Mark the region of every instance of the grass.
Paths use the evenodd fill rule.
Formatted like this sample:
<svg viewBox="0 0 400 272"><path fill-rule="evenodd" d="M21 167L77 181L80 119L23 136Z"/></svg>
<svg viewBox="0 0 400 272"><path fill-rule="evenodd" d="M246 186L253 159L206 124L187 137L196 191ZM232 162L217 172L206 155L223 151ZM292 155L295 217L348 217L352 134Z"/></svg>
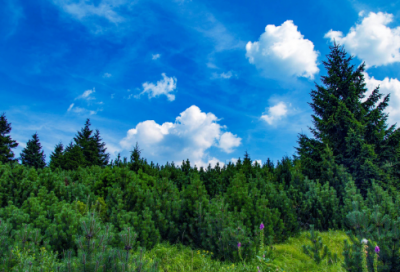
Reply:
<svg viewBox="0 0 400 272"><path fill-rule="evenodd" d="M159 271L167 272L168 271L186 271L190 272L195 271L252 271L257 272L259 267L261 272L270 271L276 271L276 268L270 268L277 266L282 269L278 271L292 272L301 271L327 271L338 272L347 270L341 267L343 260L342 251L343 253L343 243L344 239L348 239L347 235L342 231L330 231L320 233L323 243L327 245L329 249L332 253L337 253L340 261L338 263L328 266L326 258L318 265L302 251L302 245L311 243L307 238L308 232L302 232L300 236L296 238L291 238L285 243L274 245L274 258L269 267L257 260L250 262L235 264L216 261L211 258L211 254L204 251L195 250L179 245L170 245L166 243L159 244L151 250L146 252L145 259L151 262L156 259L159 261Z"/></svg>

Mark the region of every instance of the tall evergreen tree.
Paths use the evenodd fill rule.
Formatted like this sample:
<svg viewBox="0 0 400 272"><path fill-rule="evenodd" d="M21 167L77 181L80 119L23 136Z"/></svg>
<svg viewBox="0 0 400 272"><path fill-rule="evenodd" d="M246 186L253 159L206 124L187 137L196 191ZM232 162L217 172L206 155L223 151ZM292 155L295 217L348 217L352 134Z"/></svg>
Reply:
<svg viewBox="0 0 400 272"><path fill-rule="evenodd" d="M87 161L85 159L84 153L79 145L74 145L71 141L70 143L66 148L63 155L61 162L61 168L65 170L74 170L78 169L79 166L84 167L87 165Z"/></svg>
<svg viewBox="0 0 400 272"><path fill-rule="evenodd" d="M105 142L100 142L103 140L100 138L100 134L99 130L96 129L96 131L93 137L93 141L95 142L98 153L97 152L98 158L98 165L102 167L108 165L110 155L107 153L106 152L107 148L104 146L106 145Z"/></svg>
<svg viewBox="0 0 400 272"><path fill-rule="evenodd" d="M130 162L132 163L130 169L136 172L138 172L139 168L140 168L141 162L140 157L141 151L137 142L136 141L136 145L132 151L130 151L131 153Z"/></svg>
<svg viewBox="0 0 400 272"><path fill-rule="evenodd" d="M300 147L296 148L304 170L303 174L312 179L321 179L322 173L322 155L327 144L332 150L335 161L338 165L343 164L353 177L357 186L361 189L364 195L372 179L388 182L388 176L378 167L382 160L396 161L399 148L399 141L395 141L398 132L393 133L393 129L384 131L384 118L381 112L386 105L381 103L373 114L370 108L376 102L378 90L377 88L363 104L359 99L363 98L366 91L363 72L365 68L364 63L356 69L350 63L353 57L349 57L343 48L335 43L323 64L327 70L327 76L321 76L324 87L316 84L317 90L312 90L311 95L314 103L309 103L317 116L312 115L315 128L309 128L316 139L311 139L301 133L298 142ZM366 129L367 123L380 123L373 129ZM392 140L382 142L386 136ZM398 150L387 154L390 149ZM388 96L384 99L388 101Z"/></svg>
<svg viewBox="0 0 400 272"><path fill-rule="evenodd" d="M55 146L55 149L50 156L50 161L49 165L52 170L54 170L59 167L62 168L63 153L64 149L63 145L61 142Z"/></svg>
<svg viewBox="0 0 400 272"><path fill-rule="evenodd" d="M34 135L33 133L32 139L28 141L26 148L23 149L20 155L22 164L26 166L31 166L35 168L36 169L40 168L44 168L46 165L45 159L45 155L41 145L38 138L37 131Z"/></svg>
<svg viewBox="0 0 400 272"><path fill-rule="evenodd" d="M77 132L78 133L76 137L74 137L75 144L80 147L83 153L86 163L86 165L82 165L82 166L86 166L99 165L100 164L98 155L99 155L97 144L93 139L92 135L93 131L89 128L91 124L89 119L87 119L84 128Z"/></svg>
<svg viewBox="0 0 400 272"><path fill-rule="evenodd" d="M9 134L11 130L11 123L8 123L4 112L0 118L0 161L3 163L11 162L13 161L17 161L17 159L12 159L14 158L14 154L11 149L17 147L18 143L14 140L12 140L10 136L6 136L6 134Z"/></svg>

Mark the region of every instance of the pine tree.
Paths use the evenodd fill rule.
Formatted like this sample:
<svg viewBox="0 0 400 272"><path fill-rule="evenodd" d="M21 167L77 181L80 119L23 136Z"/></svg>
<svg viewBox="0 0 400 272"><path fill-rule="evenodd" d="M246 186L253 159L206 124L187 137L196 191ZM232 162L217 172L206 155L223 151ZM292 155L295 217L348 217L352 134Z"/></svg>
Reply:
<svg viewBox="0 0 400 272"><path fill-rule="evenodd" d="M107 144L101 142L102 140L100 137L100 135L99 130L96 130L96 132L93 137L94 142L95 141L98 152L98 159L99 163L98 165L102 167L107 165L109 160L109 156L111 156L107 153L105 153L107 149L105 146Z"/></svg>
<svg viewBox="0 0 400 272"><path fill-rule="evenodd" d="M89 128L91 124L89 119L87 119L84 128L77 132L78 133L76 137L74 137L75 144L80 147L83 153L85 159L86 165L82 165L82 166L86 167L84 166L100 165L99 154L97 143L93 138L92 133L93 131Z"/></svg>
<svg viewBox="0 0 400 272"><path fill-rule="evenodd" d="M132 151L130 151L131 153L130 162L132 163L130 169L136 172L140 169L141 163L140 157L141 151L139 148L138 144L136 141L136 145Z"/></svg>
<svg viewBox="0 0 400 272"><path fill-rule="evenodd" d="M6 134L9 134L11 130L11 123L8 123L4 112L0 118L0 162L5 163L10 162L17 161L17 159L12 159L14 158L14 154L11 149L11 148L15 148L19 145L18 144L15 140L12 140L10 136L6 136Z"/></svg>
<svg viewBox="0 0 400 272"><path fill-rule="evenodd" d="M321 76L324 87L316 84L317 90L312 90L311 95L314 103L309 103L317 116L312 115L315 128L309 128L316 139L309 139L305 134L300 134L297 151L301 160L305 175L312 179L321 179L323 155L326 143L331 148L337 165L343 165L351 174L364 195L372 179L388 182L388 176L381 170L374 166L387 159L395 161L399 146L399 140L396 144L393 139L398 139L397 132L390 135L393 129L384 132L384 119L381 112L385 106L385 103L379 105L377 110L372 114L371 107L376 101L378 89L364 102L360 101L366 91L363 73L365 69L364 62L356 69L350 63L353 57L347 57L346 51L340 46L335 43L323 64L327 70L327 76ZM366 125L380 122L376 129L366 129ZM388 141L382 142L385 137L391 138L390 144ZM386 154L389 149L395 150L390 154Z"/></svg>
<svg viewBox="0 0 400 272"><path fill-rule="evenodd" d="M44 168L46 166L45 157L44 151L41 150L42 148L41 144L40 144L37 132L32 136L32 139L28 141L26 148L23 149L20 155L22 164L26 166L31 166L35 168L36 169L40 168Z"/></svg>
<svg viewBox="0 0 400 272"><path fill-rule="evenodd" d="M55 149L50 156L50 161L49 165L52 170L54 170L59 167L62 168L63 153L64 149L63 145L61 142L55 146Z"/></svg>
<svg viewBox="0 0 400 272"><path fill-rule="evenodd" d="M87 160L86 162L85 157L82 150L80 146L76 145L74 145L71 141L70 143L66 148L64 152L62 161L61 165L62 169L67 170L74 170L78 169L79 166L84 167L87 165Z"/></svg>

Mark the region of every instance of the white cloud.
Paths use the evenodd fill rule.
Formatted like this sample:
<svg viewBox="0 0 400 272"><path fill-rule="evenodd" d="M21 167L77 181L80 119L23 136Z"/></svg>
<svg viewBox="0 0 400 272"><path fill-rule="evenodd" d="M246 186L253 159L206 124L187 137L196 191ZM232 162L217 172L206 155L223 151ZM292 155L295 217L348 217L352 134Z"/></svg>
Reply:
<svg viewBox="0 0 400 272"><path fill-rule="evenodd" d="M374 76L370 77L367 73L364 73L367 91L364 95L366 96L360 100L363 102L367 100L370 95L376 87L380 86L379 91L382 95L380 101L375 104L375 108L381 100L382 101L387 94L390 94L390 100L388 103L389 105L385 108L384 113L389 114L387 121L389 127L395 123L400 124L400 81L397 79L387 77L382 80L378 80L373 77Z"/></svg>
<svg viewBox="0 0 400 272"><path fill-rule="evenodd" d="M261 116L261 120L262 119L268 123L270 125L271 125L278 121L287 114L288 111L287 108L286 104L284 102L280 102L274 106L273 106L268 109L268 114L265 114Z"/></svg>
<svg viewBox="0 0 400 272"><path fill-rule="evenodd" d="M102 17L108 20L108 21L116 24L124 21L124 18L117 13L115 9L127 2L123 0L101 0L98 5L91 4L84 0L80 0L77 4L69 0L53 0L54 3L59 6L67 13L68 13L77 19L81 20L86 17L95 16Z"/></svg>
<svg viewBox="0 0 400 272"><path fill-rule="evenodd" d="M237 135L234 135L230 132L225 132L225 133L221 135L221 137L219 141L219 147L225 151L227 153L231 153L234 151L233 148L238 147L241 143L241 138L238 138Z"/></svg>
<svg viewBox="0 0 400 272"><path fill-rule="evenodd" d="M111 99L113 99L115 94L111 94Z"/></svg>
<svg viewBox="0 0 400 272"><path fill-rule="evenodd" d="M224 72L220 74L216 73L213 73L212 75L212 79L220 78L224 79L228 79L232 77L232 76L236 77L238 76L230 71L229 71L226 73Z"/></svg>
<svg viewBox="0 0 400 272"><path fill-rule="evenodd" d="M236 164L238 160L239 159L233 158L231 159L232 163L236 165Z"/></svg>
<svg viewBox="0 0 400 272"><path fill-rule="evenodd" d="M217 118L214 114L202 112L197 106L193 105L182 112L176 118L174 123L170 122L166 122L160 125L153 120L148 120L137 124L135 128L129 130L126 137L121 140L120 144L122 148L131 150L137 141L142 150L143 148L144 157L152 157L158 160L173 161L180 164L182 160L189 159L193 165L202 166L206 166L210 163L216 163L218 160L208 154L207 150L212 147L217 147L226 152L230 153L234 147L239 146L241 139L229 132L222 131L226 127L219 124Z"/></svg>
<svg viewBox="0 0 400 272"><path fill-rule="evenodd" d="M112 76L110 73L104 73L103 77L106 78L108 78Z"/></svg>
<svg viewBox="0 0 400 272"><path fill-rule="evenodd" d="M297 26L290 20L286 20L281 26L267 25L264 33L260 36L259 41L253 42L248 42L246 46L246 56L251 64L253 64L259 69L263 70L265 77L279 79L283 77L293 76L313 79L315 74L319 72L317 65L318 52L314 50L314 45L310 40L304 39L304 36L297 30Z"/></svg>
<svg viewBox="0 0 400 272"><path fill-rule="evenodd" d="M84 93L76 98L75 99L75 100L80 99L92 100L96 98L90 97L90 93L91 94L95 92L95 88L92 89L94 90L88 90L84 91Z"/></svg>
<svg viewBox="0 0 400 272"><path fill-rule="evenodd" d="M152 60L156 60L156 59L160 58L161 55L159 54L153 54L152 56Z"/></svg>
<svg viewBox="0 0 400 272"><path fill-rule="evenodd" d="M174 77L167 77L164 72L163 74L162 72L163 79L157 82L156 84L147 82L143 83L143 91L139 94L134 97L139 98L142 94L147 93L148 93L148 95L149 99L162 95L166 95L169 101L174 101L175 99L175 95L171 94L170 93L176 89L177 79Z"/></svg>
<svg viewBox="0 0 400 272"><path fill-rule="evenodd" d="M343 37L343 33L340 31L335 31L331 30L325 34L324 38L330 38L331 41L336 40L336 42L344 46L347 51L365 62L367 67L386 65L392 63L400 61L400 27L394 28L390 28L386 26L393 20L393 16L394 15L380 12L376 13L370 12L368 17L363 18L362 22L354 27L351 27L349 33Z"/></svg>

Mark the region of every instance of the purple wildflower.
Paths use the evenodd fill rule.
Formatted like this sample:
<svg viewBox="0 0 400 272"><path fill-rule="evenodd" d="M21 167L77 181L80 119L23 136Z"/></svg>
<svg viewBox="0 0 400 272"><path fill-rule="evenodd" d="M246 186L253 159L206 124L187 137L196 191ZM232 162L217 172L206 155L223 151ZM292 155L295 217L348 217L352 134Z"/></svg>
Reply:
<svg viewBox="0 0 400 272"><path fill-rule="evenodd" d="M265 224L261 223L260 228L261 230L264 229L264 225Z"/></svg>
<svg viewBox="0 0 400 272"><path fill-rule="evenodd" d="M239 241L238 246L239 249L241 247L241 243Z"/></svg>
<svg viewBox="0 0 400 272"><path fill-rule="evenodd" d="M379 253L380 250L379 246L376 246L375 248L375 252L378 253Z"/></svg>

